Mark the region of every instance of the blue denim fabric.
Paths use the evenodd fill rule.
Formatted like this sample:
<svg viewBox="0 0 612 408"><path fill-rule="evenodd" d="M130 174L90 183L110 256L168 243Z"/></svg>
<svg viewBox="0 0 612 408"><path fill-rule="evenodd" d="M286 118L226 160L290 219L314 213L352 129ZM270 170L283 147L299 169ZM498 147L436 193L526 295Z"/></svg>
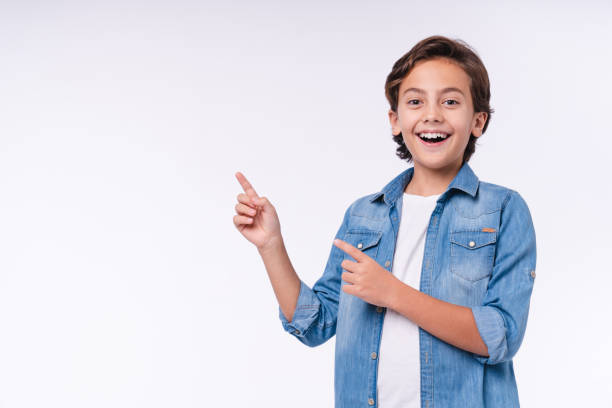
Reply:
<svg viewBox="0 0 612 408"><path fill-rule="evenodd" d="M512 359L518 350L525 332L536 267L536 236L528 207L518 192L498 185L480 181L465 162L457 175L437 201L427 231L419 290L438 299L471 308L480 334L488 350L488 358L457 348L419 328L421 380L421 406L425 408L520 407ZM342 260L351 257L333 245L323 274L310 289L302 280L296 309L292 321L288 321L279 307L279 315L283 328L306 346L318 346L336 334L334 387L336 408L377 407L377 360L385 310L341 291ZM403 193L413 174L412 166L391 180L380 192L356 199L348 208L336 236L356 246L361 243L361 250L391 272L400 219Z"/></svg>

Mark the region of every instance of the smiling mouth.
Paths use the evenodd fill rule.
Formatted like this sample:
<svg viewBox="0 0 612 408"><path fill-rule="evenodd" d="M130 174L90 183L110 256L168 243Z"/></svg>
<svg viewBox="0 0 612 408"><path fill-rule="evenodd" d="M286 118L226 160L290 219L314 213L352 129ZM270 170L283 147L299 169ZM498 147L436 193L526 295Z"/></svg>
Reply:
<svg viewBox="0 0 612 408"><path fill-rule="evenodd" d="M440 133L421 133L416 135L425 145L432 146L437 146L441 145L452 136L452 134Z"/></svg>

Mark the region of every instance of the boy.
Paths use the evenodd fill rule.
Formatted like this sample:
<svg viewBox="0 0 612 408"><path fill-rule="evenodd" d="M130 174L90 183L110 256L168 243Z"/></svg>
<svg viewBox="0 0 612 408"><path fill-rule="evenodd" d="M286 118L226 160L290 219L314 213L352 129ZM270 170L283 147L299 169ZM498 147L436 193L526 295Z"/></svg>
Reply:
<svg viewBox="0 0 612 408"><path fill-rule="evenodd" d="M271 203L257 194L241 173L235 174L247 194L239 194L234 225L259 249L279 303L279 316L284 329L308 346L317 346L335 335L335 407L519 407L519 401L512 361L524 337L535 274L536 256L535 233L529 209L517 191L479 180L467 163L474 151L476 139L485 132L491 115L488 73L478 56L464 42L434 35L421 41L395 63L385 85L393 138L398 143L397 156L415 164L391 180L379 192L359 198L349 206L335 238L324 273L311 289L300 279L292 267L283 243L278 218Z"/></svg>

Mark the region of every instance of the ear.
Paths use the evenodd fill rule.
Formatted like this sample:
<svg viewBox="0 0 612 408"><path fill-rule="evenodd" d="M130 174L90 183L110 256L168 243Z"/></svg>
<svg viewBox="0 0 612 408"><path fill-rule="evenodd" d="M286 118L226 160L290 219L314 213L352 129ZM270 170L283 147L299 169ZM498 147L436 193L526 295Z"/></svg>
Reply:
<svg viewBox="0 0 612 408"><path fill-rule="evenodd" d="M487 119L488 115L486 112L477 112L474 117L472 129L471 133L476 137L480 137L482 135L483 129Z"/></svg>
<svg viewBox="0 0 612 408"><path fill-rule="evenodd" d="M401 133L401 129L399 125L399 119L397 113L390 109L388 113L389 119L392 129L392 134L394 135L398 135Z"/></svg>

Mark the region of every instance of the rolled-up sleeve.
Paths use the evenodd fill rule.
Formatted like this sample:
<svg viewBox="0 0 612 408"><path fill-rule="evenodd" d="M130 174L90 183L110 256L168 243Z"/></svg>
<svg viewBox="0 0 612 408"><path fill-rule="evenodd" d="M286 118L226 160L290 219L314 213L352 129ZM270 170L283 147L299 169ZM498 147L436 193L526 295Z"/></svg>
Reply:
<svg viewBox="0 0 612 408"><path fill-rule="evenodd" d="M338 305L341 287L342 262L345 254L339 248L332 244L331 251L324 272L311 288L300 279L300 289L298 299L292 320L288 322L279 305L279 315L283 328L305 345L312 347L322 344L333 336L336 331ZM345 212L341 225L334 238L343 238L346 231L352 204Z"/></svg>
<svg viewBox="0 0 612 408"><path fill-rule="evenodd" d="M494 266L485 297L481 305L471 308L479 332L488 350L488 358L472 352L475 358L484 364L496 364L511 360L518 350L524 337L535 276L536 260L536 237L531 215L526 203L517 191L510 190L501 211L501 219L497 242Z"/></svg>

